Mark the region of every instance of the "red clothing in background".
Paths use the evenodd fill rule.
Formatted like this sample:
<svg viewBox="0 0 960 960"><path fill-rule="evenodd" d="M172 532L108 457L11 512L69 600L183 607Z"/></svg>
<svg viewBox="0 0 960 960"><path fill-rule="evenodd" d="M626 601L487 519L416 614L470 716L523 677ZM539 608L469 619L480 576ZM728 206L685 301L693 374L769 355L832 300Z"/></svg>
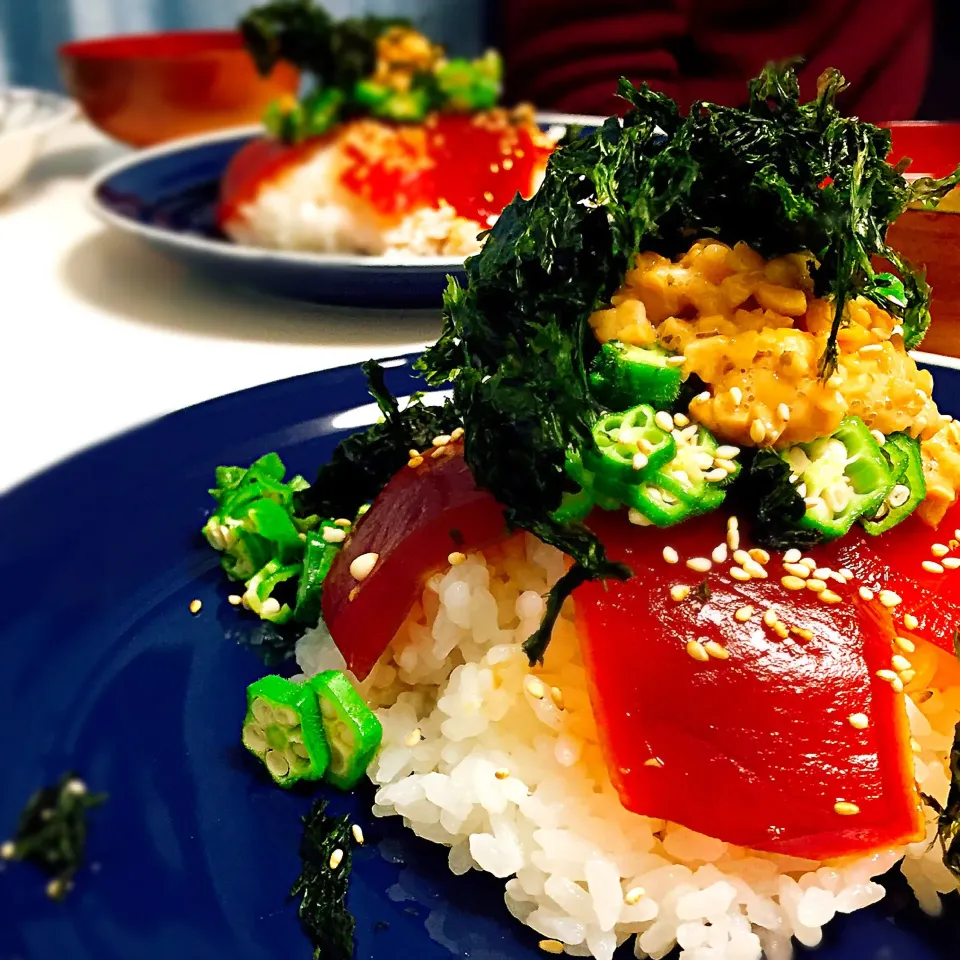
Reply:
<svg viewBox="0 0 960 960"><path fill-rule="evenodd" d="M805 61L799 71L802 91L807 98L815 94L817 76L829 65L839 68L851 85L841 101L844 111L872 122L912 118L921 102L929 64L932 26L932 0L649 0L502 0L502 36L497 39L505 57L509 98L533 101L539 108L606 115L624 108L612 95L621 74L638 83L643 80L677 100L685 109L696 99L737 106L746 99L746 82L768 62L800 55Z"/></svg>

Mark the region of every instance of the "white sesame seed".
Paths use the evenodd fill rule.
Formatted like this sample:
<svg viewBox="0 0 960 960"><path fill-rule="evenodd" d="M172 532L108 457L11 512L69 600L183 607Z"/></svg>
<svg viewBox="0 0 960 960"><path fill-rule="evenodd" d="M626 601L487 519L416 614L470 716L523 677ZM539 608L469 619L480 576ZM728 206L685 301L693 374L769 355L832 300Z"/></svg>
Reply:
<svg viewBox="0 0 960 960"><path fill-rule="evenodd" d="M632 468L638 471L644 469L648 463L648 457L642 453L638 452L632 457Z"/></svg>
<svg viewBox="0 0 960 960"><path fill-rule="evenodd" d="M703 644L703 646L709 656L716 659L725 660L729 659L730 655L729 651L715 640L710 640Z"/></svg>
<svg viewBox="0 0 960 960"><path fill-rule="evenodd" d="M897 636L894 641L897 647L905 653L913 654L916 650L916 646L910 639L901 636Z"/></svg>
<svg viewBox="0 0 960 960"><path fill-rule="evenodd" d="M667 432L671 432L674 426L672 416L665 411L658 411L655 416L654 421L657 427Z"/></svg>
<svg viewBox="0 0 960 960"><path fill-rule="evenodd" d="M751 558L748 552L741 549L739 549L733 552L733 558L735 562L742 565L750 560Z"/></svg>
<svg viewBox="0 0 960 960"><path fill-rule="evenodd" d="M419 456L413 457L408 461L408 467L414 469L420 467L423 463L423 457Z"/></svg>
<svg viewBox="0 0 960 960"><path fill-rule="evenodd" d="M449 553L447 559L451 566L457 566L463 564L467 558L463 552L457 551Z"/></svg>
<svg viewBox="0 0 960 960"><path fill-rule="evenodd" d="M404 745L410 748L417 746L424 738L421 729L418 727L409 732L404 741Z"/></svg>
<svg viewBox="0 0 960 960"><path fill-rule="evenodd" d="M328 543L340 543L346 540L346 533L343 528L329 527L324 527L322 533L322 539Z"/></svg>
<svg viewBox="0 0 960 960"><path fill-rule="evenodd" d="M824 580L815 577L807 580L806 583L806 587L812 591L818 593L823 592L826 588L826 584Z"/></svg>
<svg viewBox="0 0 960 960"><path fill-rule="evenodd" d="M348 519L344 518L338 518L334 520L334 525L341 527L348 528L352 526L352 522Z"/></svg>
<svg viewBox="0 0 960 960"><path fill-rule="evenodd" d="M715 452L715 457L722 460L731 460L737 457L741 451L739 447L730 445L720 445Z"/></svg>
<svg viewBox="0 0 960 960"><path fill-rule="evenodd" d="M336 870L340 865L344 856L344 851L338 847L331 854L329 860L329 868L332 870Z"/></svg>
<svg viewBox="0 0 960 960"><path fill-rule="evenodd" d="M876 672L876 676L884 681L891 682L897 679L897 675L893 670L887 669L881 669Z"/></svg>
<svg viewBox="0 0 960 960"><path fill-rule="evenodd" d="M747 552L752 559L761 564L767 564L770 560L770 554L765 550L758 548L752 548Z"/></svg>
<svg viewBox="0 0 960 960"><path fill-rule="evenodd" d="M357 844L362 846L364 843L364 835L362 829L358 823L351 826L351 832L354 839Z"/></svg>
<svg viewBox="0 0 960 960"><path fill-rule="evenodd" d="M929 573L938 574L943 574L945 568L938 562L931 560L925 560L920 564L923 570Z"/></svg>
<svg viewBox="0 0 960 960"><path fill-rule="evenodd" d="M411 460L420 456L420 451L414 448L408 449L408 456Z"/></svg>
<svg viewBox="0 0 960 960"><path fill-rule="evenodd" d="M782 577L781 582L782 586L788 590L797 591L804 589L805 582L802 578L791 575Z"/></svg>
<svg viewBox="0 0 960 960"><path fill-rule="evenodd" d="M694 402L705 403L710 400L711 396L709 391L703 391L694 397Z"/></svg>
<svg viewBox="0 0 960 960"><path fill-rule="evenodd" d="M802 555L801 551L795 548L794 548L787 551L784 555L784 563L796 564L801 559Z"/></svg>
<svg viewBox="0 0 960 960"><path fill-rule="evenodd" d="M445 455L447 451L446 450L445 446L439 447L433 450L430 455L432 459L437 459Z"/></svg>
<svg viewBox="0 0 960 960"><path fill-rule="evenodd" d="M631 524L644 527L652 525L651 521L638 511L632 508L628 509L628 519Z"/></svg>
<svg viewBox="0 0 960 960"><path fill-rule="evenodd" d="M739 406L742 401L742 392L740 388L736 386L730 388L729 393L730 396L733 400L735 406Z"/></svg>
<svg viewBox="0 0 960 960"><path fill-rule="evenodd" d="M729 532L729 530L738 529L739 524L738 519L736 515L731 515L727 521L727 528Z"/></svg>
<svg viewBox="0 0 960 960"><path fill-rule="evenodd" d="M240 605L242 601L242 597L236 594L232 594L227 597L229 605L237 606Z"/></svg>
<svg viewBox="0 0 960 960"><path fill-rule="evenodd" d="M904 614L903 621L905 627L910 630L916 630L919 626L919 620L914 614Z"/></svg>
<svg viewBox="0 0 960 960"><path fill-rule="evenodd" d="M202 607L202 601L198 599L195 599L190 602L189 607L190 612L195 615L198 614Z"/></svg>
<svg viewBox="0 0 960 960"><path fill-rule="evenodd" d="M812 575L819 579L826 579L831 576L832 572L831 568L822 567L818 567L813 570Z"/></svg>
<svg viewBox="0 0 960 960"><path fill-rule="evenodd" d="M847 717L849 724L856 729L862 730L865 729L869 726L869 719L864 713L854 713Z"/></svg>
<svg viewBox="0 0 960 960"><path fill-rule="evenodd" d="M746 605L741 607L735 612L734 616L736 620L742 623L748 622L755 612L755 608L750 605Z"/></svg>
<svg viewBox="0 0 960 960"><path fill-rule="evenodd" d="M861 586L858 591L859 596L865 601L869 602L874 599L874 592L865 586Z"/></svg>
<svg viewBox="0 0 960 960"><path fill-rule="evenodd" d="M379 554L373 552L369 552L356 557L350 564L349 571L352 577L358 581L363 581L371 574L379 559Z"/></svg>
<svg viewBox="0 0 960 960"><path fill-rule="evenodd" d="M960 568L960 558L954 557L945 557L942 562L945 569L954 570Z"/></svg>
<svg viewBox="0 0 960 960"><path fill-rule="evenodd" d="M900 682L905 685L910 683L916 678L916 671L912 669L908 669L901 672L899 675Z"/></svg>
<svg viewBox="0 0 960 960"><path fill-rule="evenodd" d="M51 879L46 886L46 892L49 898L53 899L57 899L63 895L64 891L64 884L62 880L58 878Z"/></svg>
<svg viewBox="0 0 960 960"><path fill-rule="evenodd" d="M842 602L842 597L831 590L825 589L817 594L818 598L825 603L834 604Z"/></svg>
<svg viewBox="0 0 960 960"><path fill-rule="evenodd" d="M783 622L777 621L772 627L773 631L779 635L782 639L786 639L789 635L789 630Z"/></svg>
<svg viewBox="0 0 960 960"><path fill-rule="evenodd" d="M840 568L837 572L843 580L848 582L854 579L854 573L847 568Z"/></svg>
<svg viewBox="0 0 960 960"><path fill-rule="evenodd" d="M854 803L843 801L839 801L833 806L836 813L842 816L852 816L860 813L860 808Z"/></svg>
<svg viewBox="0 0 960 960"><path fill-rule="evenodd" d="M750 426L749 434L752 441L758 445L762 443L766 436L766 426L760 419L754 419Z"/></svg>
<svg viewBox="0 0 960 960"><path fill-rule="evenodd" d="M686 644L686 651L691 658L702 662L706 662L710 660L710 655L700 641L692 640Z"/></svg>
<svg viewBox="0 0 960 960"><path fill-rule="evenodd" d="M681 366L685 361L685 356L674 356L667 358L666 363L669 366Z"/></svg>
<svg viewBox="0 0 960 960"><path fill-rule="evenodd" d="M645 891L640 887L634 887L627 891L627 892L624 896L624 902L629 906L633 906L645 895Z"/></svg>
<svg viewBox="0 0 960 960"><path fill-rule="evenodd" d="M730 550L738 550L740 543L740 539L739 530L735 527L733 528L728 528L727 535L727 543Z"/></svg>
<svg viewBox="0 0 960 960"><path fill-rule="evenodd" d="M678 427L686 427L690 425L690 419L685 415L681 413L676 413L673 417L674 424Z"/></svg>
<svg viewBox="0 0 960 960"><path fill-rule="evenodd" d="M763 565L759 563L751 557L748 557L746 561L741 562L741 567L754 578L761 579L765 579L769 576Z"/></svg>
<svg viewBox="0 0 960 960"><path fill-rule="evenodd" d="M451 440L456 441L463 437L465 432L463 427L457 427L450 433Z"/></svg>
<svg viewBox="0 0 960 960"><path fill-rule="evenodd" d="M550 694L555 706L560 710L564 710L564 697L561 688L553 685L550 689Z"/></svg>
<svg viewBox="0 0 960 960"><path fill-rule="evenodd" d="M643 765L646 767L659 768L663 768L663 761L659 758L655 757L651 757L645 761Z"/></svg>
<svg viewBox="0 0 960 960"><path fill-rule="evenodd" d="M726 562L728 554L728 548L726 543L722 543L714 548L711 554L711 558L714 563L721 564Z"/></svg>
<svg viewBox="0 0 960 960"><path fill-rule="evenodd" d="M762 618L765 625L771 627L778 622L778 617L775 611L771 609L767 609L764 613Z"/></svg>
<svg viewBox="0 0 960 960"><path fill-rule="evenodd" d="M804 579L810 576L810 570L806 565L790 562L792 563L784 563L783 568L789 573L793 575Z"/></svg>
<svg viewBox="0 0 960 960"><path fill-rule="evenodd" d="M934 543L931 547L931 552L935 558L942 558L949 552L949 548L947 545L940 543Z"/></svg>
<svg viewBox="0 0 960 960"><path fill-rule="evenodd" d="M670 564L675 564L679 562L679 556L676 550L669 546L664 546L662 553L663 559Z"/></svg>
<svg viewBox="0 0 960 960"><path fill-rule="evenodd" d="M542 939L538 945L541 950L548 953L558 955L564 952L563 944L559 941L554 939Z"/></svg>
<svg viewBox="0 0 960 960"><path fill-rule="evenodd" d="M891 660L892 667L897 671L902 673L903 671L912 669L912 663L900 654L895 654Z"/></svg>
<svg viewBox="0 0 960 960"><path fill-rule="evenodd" d="M783 421L789 421L790 417L790 410L786 403L781 402L778 406L777 410L778 414Z"/></svg>
<svg viewBox="0 0 960 960"><path fill-rule="evenodd" d="M682 601L688 597L690 593L690 587L685 585L678 584L671 587L669 592L672 600L679 602Z"/></svg>
<svg viewBox="0 0 960 960"><path fill-rule="evenodd" d="M902 603L902 598L894 592L889 590L881 590L878 596L881 603L886 607L891 609Z"/></svg>
<svg viewBox="0 0 960 960"><path fill-rule="evenodd" d="M816 561L809 557L802 557L798 562L808 567L811 572L817 568Z"/></svg>
<svg viewBox="0 0 960 960"><path fill-rule="evenodd" d="M746 582L752 579L751 575L742 568L738 566L731 567L729 572L731 577L734 579L742 582Z"/></svg>
<svg viewBox="0 0 960 960"><path fill-rule="evenodd" d="M0 847L0 859L7 860L12 860L16 853L16 845L11 841L5 841Z"/></svg>
<svg viewBox="0 0 960 960"><path fill-rule="evenodd" d="M710 559L705 557L695 557L687 560L686 565L688 568L697 572L704 573L710 570L712 566L712 563Z"/></svg>
<svg viewBox="0 0 960 960"><path fill-rule="evenodd" d="M525 687L527 691L534 699L543 700L546 693L546 687L540 679L529 674L525 680Z"/></svg>
<svg viewBox="0 0 960 960"><path fill-rule="evenodd" d="M728 474L727 470L721 467L709 471L704 474L704 479L708 482L714 483L723 481L727 478Z"/></svg>

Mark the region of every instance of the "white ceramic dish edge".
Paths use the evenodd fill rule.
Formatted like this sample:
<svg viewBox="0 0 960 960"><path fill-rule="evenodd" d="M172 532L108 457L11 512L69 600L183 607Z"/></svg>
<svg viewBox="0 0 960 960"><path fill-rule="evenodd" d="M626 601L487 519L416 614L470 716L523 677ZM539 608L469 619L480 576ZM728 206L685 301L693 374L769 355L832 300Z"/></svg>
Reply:
<svg viewBox="0 0 960 960"><path fill-rule="evenodd" d="M0 100L14 104L11 108L24 107L31 111L22 122L14 118L15 125L9 128L0 125L0 198L9 193L25 176L43 148L47 137L53 130L74 119L79 111L74 102L53 92L34 89L13 87L0 91Z"/></svg>

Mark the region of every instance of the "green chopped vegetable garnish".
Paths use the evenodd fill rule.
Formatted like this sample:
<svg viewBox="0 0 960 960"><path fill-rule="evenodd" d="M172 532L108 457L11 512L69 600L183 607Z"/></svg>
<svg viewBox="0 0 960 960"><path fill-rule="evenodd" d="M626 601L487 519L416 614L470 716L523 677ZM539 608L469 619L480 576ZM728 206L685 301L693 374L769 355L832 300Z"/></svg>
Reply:
<svg viewBox="0 0 960 960"><path fill-rule="evenodd" d="M302 869L289 894L292 899L300 898L298 913L301 925L314 947L313 960L349 960L353 957L355 921L346 904L352 861L351 827L347 816L331 817L326 814L327 800L320 799L315 802L304 819L304 829L299 850Z"/></svg>
<svg viewBox="0 0 960 960"><path fill-rule="evenodd" d="M867 533L877 535L887 531L907 518L926 497L926 485L919 441L903 433L888 435L882 449L889 465L894 484L886 498L872 516L863 516L860 521Z"/></svg>
<svg viewBox="0 0 960 960"><path fill-rule="evenodd" d="M20 816L16 832L12 839L0 845L0 859L31 863L51 878L47 886L47 893L52 899L62 900L72 888L74 877L84 861L87 833L87 812L105 802L107 798L106 794L91 794L83 781L73 772L64 775L57 784L40 789L30 798Z"/></svg>
<svg viewBox="0 0 960 960"><path fill-rule="evenodd" d="M274 781L280 786L288 787L301 780L319 780L327 769L330 759L330 752L324 735L317 698L309 687L277 676L268 676L247 687L247 711L242 730L242 744L261 761Z"/></svg>
<svg viewBox="0 0 960 960"><path fill-rule="evenodd" d="M259 70L266 74L282 59L298 67L313 83L301 102L271 103L263 119L270 134L290 144L327 133L335 124L357 116L370 115L396 122L420 122L432 111L471 112L495 107L501 92L502 66L499 56L492 51L475 60L443 58L441 51L416 32L409 20L368 15L337 21L311 0L276 0L249 12L239 23L245 43ZM389 62L381 62L380 40L398 32L407 37L408 45L418 49L417 62L406 63L404 54Z"/></svg>
<svg viewBox="0 0 960 960"><path fill-rule="evenodd" d="M623 410L639 403L648 403L659 409L670 408L679 394L681 382L680 368L667 363L674 354L658 346L643 347L624 344L618 341L608 341L602 345L591 366L590 387L595 397L613 410Z"/></svg>
<svg viewBox="0 0 960 960"><path fill-rule="evenodd" d="M343 790L349 790L362 778L381 743L382 729L380 722L356 691L346 675L340 671L327 671L317 675L308 682L318 699L325 734L330 751L330 763L326 775L327 781Z"/></svg>
<svg viewBox="0 0 960 960"><path fill-rule="evenodd" d="M759 507L759 523L754 533L759 542L779 549L835 539L846 533L858 518L875 516L894 488L896 479L889 462L875 438L859 417L846 417L833 434L807 443L796 444L775 453L767 451L755 459L751 475L762 489L764 484L773 486L765 492Z"/></svg>

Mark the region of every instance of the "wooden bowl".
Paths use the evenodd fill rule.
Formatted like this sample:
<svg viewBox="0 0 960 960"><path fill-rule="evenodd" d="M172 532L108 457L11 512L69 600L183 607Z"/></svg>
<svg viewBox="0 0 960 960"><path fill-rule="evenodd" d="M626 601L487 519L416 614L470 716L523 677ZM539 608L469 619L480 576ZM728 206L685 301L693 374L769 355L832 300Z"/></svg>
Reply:
<svg viewBox="0 0 960 960"><path fill-rule="evenodd" d="M59 54L64 84L93 124L117 140L136 146L147 146L176 138L259 121L266 106L280 95L297 93L299 82L298 70L282 62L266 77L260 77L237 32L229 31L148 34L72 42L60 47Z"/></svg>
<svg viewBox="0 0 960 960"><path fill-rule="evenodd" d="M917 265L926 267L928 281L932 288L932 322L921 349L960 358L960 191L949 193L936 211L908 210L889 228L888 243ZM906 155L913 160L907 172L909 176L943 176L953 171L960 161L960 123L918 122L887 123L893 139L891 163Z"/></svg>

